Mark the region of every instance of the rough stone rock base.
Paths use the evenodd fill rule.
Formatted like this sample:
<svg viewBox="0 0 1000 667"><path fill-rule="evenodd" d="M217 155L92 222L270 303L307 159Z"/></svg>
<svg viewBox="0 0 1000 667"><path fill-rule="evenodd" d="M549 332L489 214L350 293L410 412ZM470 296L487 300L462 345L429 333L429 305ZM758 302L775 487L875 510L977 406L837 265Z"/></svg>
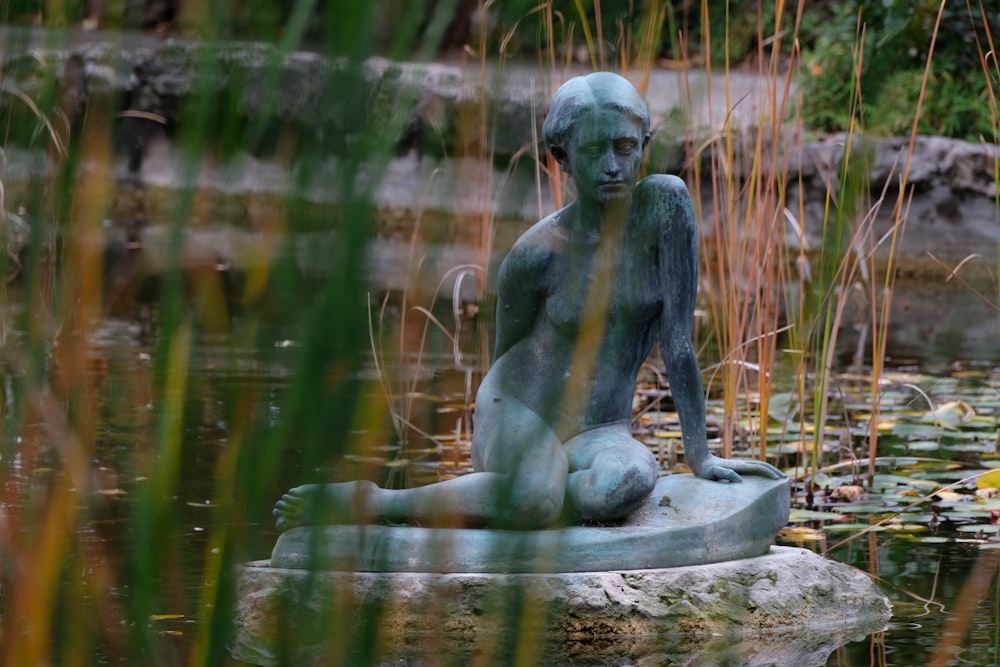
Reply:
<svg viewBox="0 0 1000 667"><path fill-rule="evenodd" d="M237 573L237 606L232 653L237 659L258 665L421 664L467 664L471 660L492 664L495 659L524 664L689 664L769 665L821 665L837 646L883 628L890 617L890 604L865 573L800 548L775 547L765 556L721 563L665 569L546 574L467 574L330 572L271 568L268 560L245 564Z"/></svg>

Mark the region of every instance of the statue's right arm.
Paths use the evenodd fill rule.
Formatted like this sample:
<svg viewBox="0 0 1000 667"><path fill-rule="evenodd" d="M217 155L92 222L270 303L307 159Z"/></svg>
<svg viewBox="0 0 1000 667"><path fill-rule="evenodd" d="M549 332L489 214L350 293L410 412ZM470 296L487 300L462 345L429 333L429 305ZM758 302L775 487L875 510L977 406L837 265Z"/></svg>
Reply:
<svg viewBox="0 0 1000 667"><path fill-rule="evenodd" d="M493 360L497 360L518 341L527 336L534 326L537 312L541 302L543 290L543 271L547 254L542 248L525 242L523 237L521 242L515 244L502 263L499 271L496 322L496 341Z"/></svg>

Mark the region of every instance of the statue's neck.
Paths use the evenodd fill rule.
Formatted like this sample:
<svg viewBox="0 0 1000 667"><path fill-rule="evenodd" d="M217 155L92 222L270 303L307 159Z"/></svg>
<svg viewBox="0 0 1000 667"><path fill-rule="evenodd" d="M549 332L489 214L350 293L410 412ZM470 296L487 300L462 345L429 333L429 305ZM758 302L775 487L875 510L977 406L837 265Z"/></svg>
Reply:
<svg viewBox="0 0 1000 667"><path fill-rule="evenodd" d="M572 240L577 243L586 246L597 246L602 239L606 239L610 236L618 236L614 232L619 231L627 221L631 203L631 198L605 203L583 200L578 200L572 205L567 222L567 230Z"/></svg>

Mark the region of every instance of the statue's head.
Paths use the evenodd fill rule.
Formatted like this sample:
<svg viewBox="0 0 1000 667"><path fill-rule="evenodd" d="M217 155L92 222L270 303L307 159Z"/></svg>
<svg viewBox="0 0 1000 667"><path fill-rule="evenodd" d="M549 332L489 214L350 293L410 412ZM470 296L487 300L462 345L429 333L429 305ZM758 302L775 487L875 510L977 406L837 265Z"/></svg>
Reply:
<svg viewBox="0 0 1000 667"><path fill-rule="evenodd" d="M600 72L568 80L557 90L542 128L543 140L564 171L573 175L580 197L592 197L598 201L606 201L630 190L638 174L642 151L649 140L650 119L646 104L629 81L613 73Z"/></svg>

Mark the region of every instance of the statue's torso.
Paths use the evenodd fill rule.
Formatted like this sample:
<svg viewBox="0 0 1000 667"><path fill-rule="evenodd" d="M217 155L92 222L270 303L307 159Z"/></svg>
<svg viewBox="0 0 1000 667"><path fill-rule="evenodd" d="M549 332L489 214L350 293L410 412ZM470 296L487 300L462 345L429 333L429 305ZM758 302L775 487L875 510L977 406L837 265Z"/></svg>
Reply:
<svg viewBox="0 0 1000 667"><path fill-rule="evenodd" d="M656 232L650 223L631 215L623 228L603 230L599 244L579 244L565 232L565 226L557 214L530 231L522 242L543 247L544 259L532 273L519 279L525 282L523 294L538 300L530 333L514 343L498 358L490 372L503 392L520 400L546 420L563 440L591 427L630 419L633 393L639 368L648 355L657 337L663 300Z"/></svg>

